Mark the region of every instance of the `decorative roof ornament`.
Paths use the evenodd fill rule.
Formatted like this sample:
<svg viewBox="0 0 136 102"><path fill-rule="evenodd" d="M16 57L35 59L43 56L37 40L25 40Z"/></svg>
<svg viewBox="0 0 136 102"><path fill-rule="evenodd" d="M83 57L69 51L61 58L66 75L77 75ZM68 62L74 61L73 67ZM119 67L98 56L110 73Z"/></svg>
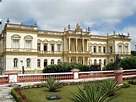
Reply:
<svg viewBox="0 0 136 102"><path fill-rule="evenodd" d="M66 31L66 27L64 27L64 31Z"/></svg>
<svg viewBox="0 0 136 102"><path fill-rule="evenodd" d="M70 23L68 26L68 30L70 30Z"/></svg>
<svg viewBox="0 0 136 102"><path fill-rule="evenodd" d="M11 22L10 21L9 17L8 19L7 17L7 23Z"/></svg>
<svg viewBox="0 0 136 102"><path fill-rule="evenodd" d="M129 31L127 35L129 36Z"/></svg>
<svg viewBox="0 0 136 102"><path fill-rule="evenodd" d="M108 36L109 36L108 32L107 35Z"/></svg>
<svg viewBox="0 0 136 102"><path fill-rule="evenodd" d="M115 36L115 31L113 32L114 34Z"/></svg>
<svg viewBox="0 0 136 102"><path fill-rule="evenodd" d="M34 25L37 26L37 22L35 21Z"/></svg>
<svg viewBox="0 0 136 102"><path fill-rule="evenodd" d="M21 25L23 25L23 22L21 22Z"/></svg>
<svg viewBox="0 0 136 102"><path fill-rule="evenodd" d="M88 27L88 31L90 32L90 27Z"/></svg>
<svg viewBox="0 0 136 102"><path fill-rule="evenodd" d="M79 25L77 22L75 31L77 32L81 32L82 30Z"/></svg>

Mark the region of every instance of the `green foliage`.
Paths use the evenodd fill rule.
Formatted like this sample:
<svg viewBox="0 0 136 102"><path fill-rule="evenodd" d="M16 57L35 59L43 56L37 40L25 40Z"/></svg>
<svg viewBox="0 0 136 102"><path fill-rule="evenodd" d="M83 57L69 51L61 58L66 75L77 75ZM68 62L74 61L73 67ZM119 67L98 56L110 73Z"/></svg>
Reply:
<svg viewBox="0 0 136 102"><path fill-rule="evenodd" d="M82 89L78 87L77 93L73 94L72 92L72 96L70 98L71 101L76 102L109 102L110 101L107 94L108 93L104 93L106 92L100 90L98 86L97 88L96 85L92 84L85 84L84 89L83 91Z"/></svg>
<svg viewBox="0 0 136 102"><path fill-rule="evenodd" d="M122 88L127 88L131 86L127 83L123 83Z"/></svg>
<svg viewBox="0 0 136 102"><path fill-rule="evenodd" d="M55 92L57 89L62 88L62 85L60 81L58 80L54 80L56 79L52 77L48 77L47 80L47 82L45 82L45 87L48 88L50 92Z"/></svg>
<svg viewBox="0 0 136 102"><path fill-rule="evenodd" d="M136 69L136 56L130 56L132 57L127 57L122 59L121 62L121 67L124 69Z"/></svg>
<svg viewBox="0 0 136 102"><path fill-rule="evenodd" d="M14 88L12 89L11 90L11 94L17 102L22 102L23 99L21 97L15 90Z"/></svg>
<svg viewBox="0 0 136 102"><path fill-rule="evenodd" d="M70 72L73 68L77 68L81 71L88 71L89 70L89 66L84 65L77 63L73 63L63 62L65 63L60 63L56 65L51 65L45 66L44 70L43 68L43 73L51 73L64 72Z"/></svg>
<svg viewBox="0 0 136 102"><path fill-rule="evenodd" d="M130 80L129 79L128 84L136 85L136 80Z"/></svg>
<svg viewBox="0 0 136 102"><path fill-rule="evenodd" d="M136 56L132 56L128 57L121 59L120 65L124 70L127 69L136 69ZM111 62L109 63L105 66L105 70L114 70L115 68L115 62Z"/></svg>
<svg viewBox="0 0 136 102"><path fill-rule="evenodd" d="M103 80L103 82L101 83L101 87L104 92L107 92L108 97L109 96L113 96L118 89L119 89L118 85L117 85L115 80L111 79L107 79Z"/></svg>
<svg viewBox="0 0 136 102"><path fill-rule="evenodd" d="M131 51L131 55L134 56L136 56L136 51Z"/></svg>
<svg viewBox="0 0 136 102"><path fill-rule="evenodd" d="M115 62L111 62L107 64L105 69L108 70L114 70L115 68Z"/></svg>

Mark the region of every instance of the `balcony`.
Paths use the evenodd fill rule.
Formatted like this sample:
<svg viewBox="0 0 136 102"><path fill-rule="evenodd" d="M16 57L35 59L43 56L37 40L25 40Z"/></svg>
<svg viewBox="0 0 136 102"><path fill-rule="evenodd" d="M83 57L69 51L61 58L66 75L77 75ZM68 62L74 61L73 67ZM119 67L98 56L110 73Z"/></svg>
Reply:
<svg viewBox="0 0 136 102"><path fill-rule="evenodd" d="M38 51L39 54L63 54L63 51Z"/></svg>
<svg viewBox="0 0 136 102"><path fill-rule="evenodd" d="M27 48L6 48L4 51L8 52L12 51L13 52L37 52L37 49Z"/></svg>

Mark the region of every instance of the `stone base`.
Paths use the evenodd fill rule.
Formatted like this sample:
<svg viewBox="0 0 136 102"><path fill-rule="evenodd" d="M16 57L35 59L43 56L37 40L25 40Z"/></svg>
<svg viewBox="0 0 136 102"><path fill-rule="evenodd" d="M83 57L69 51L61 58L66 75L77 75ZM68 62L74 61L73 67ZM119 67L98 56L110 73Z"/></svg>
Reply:
<svg viewBox="0 0 136 102"><path fill-rule="evenodd" d="M123 70L121 69L116 70L114 71L115 75L115 79L118 85L119 84L123 84Z"/></svg>

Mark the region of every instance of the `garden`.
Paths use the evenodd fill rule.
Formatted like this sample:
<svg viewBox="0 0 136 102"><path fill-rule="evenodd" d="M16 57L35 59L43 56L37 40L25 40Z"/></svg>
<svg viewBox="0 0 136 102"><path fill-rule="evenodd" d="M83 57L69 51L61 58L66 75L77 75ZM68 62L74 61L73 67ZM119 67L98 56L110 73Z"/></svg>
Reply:
<svg viewBox="0 0 136 102"><path fill-rule="evenodd" d="M53 77L49 77L45 83L39 84L29 85L21 87L16 88L11 91L11 92L15 98L19 102L60 102L134 102L135 99L136 101L135 93L136 95L136 80L134 79L129 80L125 80L123 85L122 86L118 86L115 81L116 80L111 79L107 79L102 81L84 82L61 82L57 80L56 81ZM15 95L16 93L16 97Z"/></svg>

